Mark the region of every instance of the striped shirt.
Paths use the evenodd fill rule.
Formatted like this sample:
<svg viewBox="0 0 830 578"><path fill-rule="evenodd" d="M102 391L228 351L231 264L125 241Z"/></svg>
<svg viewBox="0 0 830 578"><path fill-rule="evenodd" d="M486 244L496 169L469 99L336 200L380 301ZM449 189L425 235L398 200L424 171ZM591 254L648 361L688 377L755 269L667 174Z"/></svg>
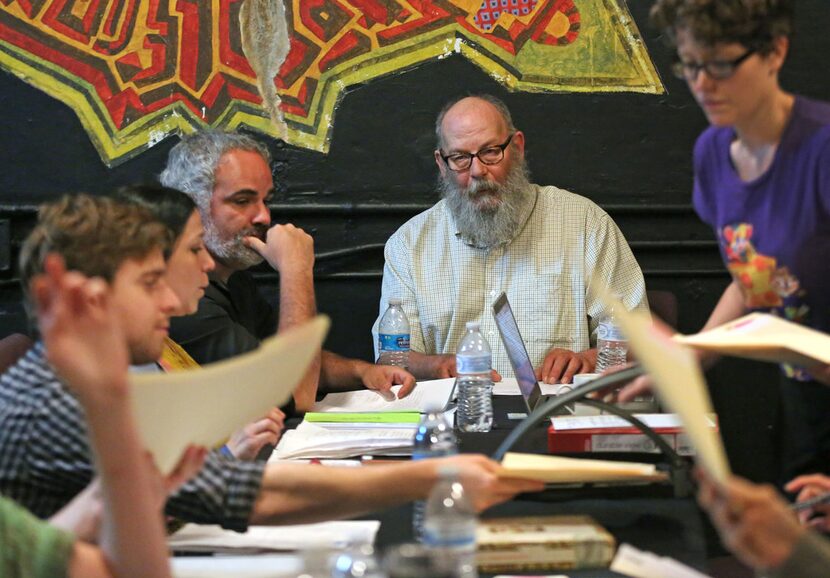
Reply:
<svg viewBox="0 0 830 578"><path fill-rule="evenodd" d="M493 352L493 366L502 376L512 376L512 371L492 315L491 305L503 291L507 294L534 367L539 367L549 349L558 348L579 352L596 345L596 330L606 311L604 305L588 289L594 278L604 281L611 291L619 295L628 309L647 309L645 286L641 270L621 232L608 214L586 198L557 188L534 186L535 201L512 241L504 246L488 249L472 247L460 238L450 211L443 200L404 224L386 243L380 315L387 309L389 298L400 297L411 328L411 350L429 354L454 353L469 321L477 321ZM379 317L373 328L376 355Z"/></svg>
<svg viewBox="0 0 830 578"><path fill-rule="evenodd" d="M0 377L0 493L14 500L40 517L48 517L65 505L93 479L94 470L83 410L78 401L59 380L45 359L43 343L38 343L19 361ZM208 454L203 470L167 501L166 513L186 521L208 524L220 524L226 528L241 531L245 530L261 485L265 462L245 462L227 458L217 450Z"/></svg>

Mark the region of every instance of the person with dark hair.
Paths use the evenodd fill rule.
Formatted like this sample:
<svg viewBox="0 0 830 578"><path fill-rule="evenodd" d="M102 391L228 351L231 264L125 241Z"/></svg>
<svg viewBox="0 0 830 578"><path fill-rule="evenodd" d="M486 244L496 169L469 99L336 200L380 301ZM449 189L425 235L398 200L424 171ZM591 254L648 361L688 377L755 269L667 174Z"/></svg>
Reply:
<svg viewBox="0 0 830 578"><path fill-rule="evenodd" d="M794 0L656 0L650 15L678 55L672 71L685 81L711 126L699 136L695 146L693 203L700 218L713 228L720 243L722 258L733 277L703 329L712 329L752 311L768 312L827 333L830 324L830 104L790 93L781 88L779 75L788 54L793 27ZM747 562L761 568L777 566L790 557L799 568L787 566L783 576L815 576L827 574L829 547L812 534L797 530L797 521L774 492L740 480L733 480L724 488L705 478L700 497L728 546ZM783 364L781 393L784 425L783 480L804 472L828 472L830 459L830 366L798 367ZM784 486L787 491L799 491L799 501L830 488L830 478L821 474L799 476ZM649 378L640 378L621 392L619 400L627 401L650 387ZM704 367L716 362L716 355L699 353Z"/></svg>
<svg viewBox="0 0 830 578"><path fill-rule="evenodd" d="M257 349L262 339L308 320L316 314L313 276L314 250L312 237L290 223L271 226L271 215L267 205L274 188L269 151L263 144L242 133L205 130L187 136L170 151L167 164L159 178L163 184L183 191L197 203L206 230L204 243L217 264L195 314L174 319L170 334L198 363L208 363ZM378 365L355 359L349 359L324 350L293 395L296 409L306 412L313 406L319 382L321 392L362 387L385 392L394 384L402 384L399 395L407 395L415 386L415 379L403 368ZM261 294L253 277L246 269L264 261L279 274L278 308L273 307Z"/></svg>
<svg viewBox="0 0 830 578"><path fill-rule="evenodd" d="M172 312L173 317L193 314L197 310L199 301L208 285L208 273L214 269L214 262L204 245L204 228L194 200L180 191L159 185L137 185L120 188L113 197L117 200L135 204L147 209L168 229L175 239L172 248L168 253L166 277L168 284L180 300L181 306ZM234 433L222 449L229 455L238 459L255 460L263 447L276 445L281 437L285 415L279 407L274 407L261 419L247 425ZM197 368L199 364L178 344L168 335L165 339L162 354L158 361L134 369L138 371L172 371Z"/></svg>
<svg viewBox="0 0 830 578"><path fill-rule="evenodd" d="M765 311L824 332L830 332L830 272L827 257L830 253L830 104L785 92L778 80L787 55L793 27L793 0L658 0L652 8L651 16L677 51L674 73L685 81L711 125L698 139L694 151L694 205L699 217L713 228L720 243L722 258L733 277L703 329L715 328L750 311ZM783 480L804 472L829 471L830 454L830 366L803 368L784 364L781 392L785 432L782 464ZM642 379L622 391L621 401L635 396L650 385ZM705 367L717 360L715 355L699 354Z"/></svg>

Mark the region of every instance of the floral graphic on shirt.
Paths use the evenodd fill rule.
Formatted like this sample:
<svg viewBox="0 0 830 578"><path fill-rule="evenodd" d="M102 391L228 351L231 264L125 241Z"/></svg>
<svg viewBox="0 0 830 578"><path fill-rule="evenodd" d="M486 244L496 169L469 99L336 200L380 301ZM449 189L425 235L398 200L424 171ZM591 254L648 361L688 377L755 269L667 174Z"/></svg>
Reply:
<svg viewBox="0 0 830 578"><path fill-rule="evenodd" d="M809 308L802 300L804 293L800 281L787 266L779 266L776 258L758 252L752 242L753 232L753 225L748 223L739 223L725 226L719 232L720 240L726 256L727 266L732 276L737 282L742 291L745 306L749 309L763 309L770 313L798 323L806 324ZM810 378L802 369L783 364L782 367L786 376L802 380Z"/></svg>

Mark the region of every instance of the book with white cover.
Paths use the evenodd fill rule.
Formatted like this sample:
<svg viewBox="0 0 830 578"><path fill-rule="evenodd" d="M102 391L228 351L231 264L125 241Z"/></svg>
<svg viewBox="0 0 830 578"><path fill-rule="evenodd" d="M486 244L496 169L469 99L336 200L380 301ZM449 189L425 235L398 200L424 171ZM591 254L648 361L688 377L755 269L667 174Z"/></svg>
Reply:
<svg viewBox="0 0 830 578"><path fill-rule="evenodd" d="M755 312L710 330L689 336L674 336L675 341L699 349L757 360L791 364L807 368L820 364L830 364L830 335L818 331L773 315Z"/></svg>

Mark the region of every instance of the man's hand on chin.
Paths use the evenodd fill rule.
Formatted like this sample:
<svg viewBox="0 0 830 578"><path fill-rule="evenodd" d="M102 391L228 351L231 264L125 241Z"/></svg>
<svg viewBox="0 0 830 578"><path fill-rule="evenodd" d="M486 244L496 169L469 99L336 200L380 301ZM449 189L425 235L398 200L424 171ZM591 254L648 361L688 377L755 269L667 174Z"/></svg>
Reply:
<svg viewBox="0 0 830 578"><path fill-rule="evenodd" d="M536 372L537 379L546 383L572 383L573 375L593 372L596 364L597 349L589 349L578 353L566 349L554 348L548 352L541 366Z"/></svg>
<svg viewBox="0 0 830 578"><path fill-rule="evenodd" d="M272 227L268 230L264 242L258 238L253 236L245 237L244 241L247 246L257 252L276 270L282 275L312 271L314 263L314 249L313 238L303 230L291 224L280 224Z"/></svg>

